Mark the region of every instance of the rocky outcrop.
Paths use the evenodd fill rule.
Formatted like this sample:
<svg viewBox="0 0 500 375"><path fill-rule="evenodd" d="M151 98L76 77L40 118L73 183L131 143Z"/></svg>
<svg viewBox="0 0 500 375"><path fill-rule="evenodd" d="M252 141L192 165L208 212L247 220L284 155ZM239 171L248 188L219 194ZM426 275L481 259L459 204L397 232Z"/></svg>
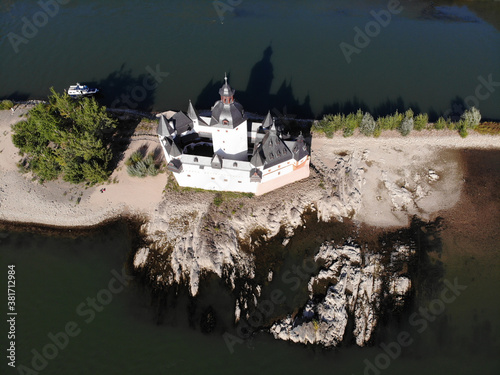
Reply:
<svg viewBox="0 0 500 375"><path fill-rule="evenodd" d="M274 338L307 344L319 344L325 346L334 346L343 341L350 318L354 319L354 328L353 332L357 345L364 346L370 339L378 320L381 301L391 299L397 304L402 304L411 287L410 279L396 271L394 265L400 265L408 261L413 253L408 246L401 245L394 249L391 258L394 262L387 265L382 264L382 254L374 254L367 250L363 251L359 246L352 244L337 246L333 244L324 244L314 259L325 265L318 275L311 278L308 285L310 295L310 299L299 315L293 317L289 316L273 325L270 330ZM318 285L328 285L326 292L318 296Z"/></svg>

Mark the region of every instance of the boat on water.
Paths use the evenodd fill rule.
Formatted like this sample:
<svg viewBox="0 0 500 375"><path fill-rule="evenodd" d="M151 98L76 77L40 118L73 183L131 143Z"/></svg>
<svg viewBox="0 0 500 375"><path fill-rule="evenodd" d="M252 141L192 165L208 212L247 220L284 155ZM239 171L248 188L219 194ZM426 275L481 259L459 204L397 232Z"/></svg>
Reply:
<svg viewBox="0 0 500 375"><path fill-rule="evenodd" d="M95 88L89 88L88 86L78 83L75 85L71 85L68 90L68 94L72 97L76 98L78 97L91 96L96 94L99 90Z"/></svg>

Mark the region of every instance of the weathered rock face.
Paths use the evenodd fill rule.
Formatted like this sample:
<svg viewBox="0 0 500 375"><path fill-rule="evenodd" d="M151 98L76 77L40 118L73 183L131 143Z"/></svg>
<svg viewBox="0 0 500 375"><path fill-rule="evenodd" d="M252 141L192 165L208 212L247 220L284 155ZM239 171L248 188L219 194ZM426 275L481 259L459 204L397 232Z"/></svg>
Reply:
<svg viewBox="0 0 500 375"><path fill-rule="evenodd" d="M405 276L401 276L395 271L392 262L389 266L382 264L382 255L371 253L367 250L363 251L359 246L350 244L342 246L336 246L332 244L324 244L314 259L324 264L324 268L315 276L310 279L308 286L311 298L300 315L294 317L290 316L274 324L270 330L275 338L300 343L318 344L326 346L335 346L343 340L350 315L354 320L354 334L357 345L362 346L369 341L376 326L380 309L380 304L383 299L391 299L397 303L403 303L404 297L409 291L411 287L411 280ZM409 260L413 253L408 246L398 246L390 256L400 264ZM324 295L319 300L316 294L317 285L329 285Z"/></svg>
<svg viewBox="0 0 500 375"><path fill-rule="evenodd" d="M435 212L451 207L457 202L460 194L460 168L455 160L436 157L429 147L400 149L397 143L381 143L369 148L355 147L346 151L333 140L318 140L312 151L312 170L309 178L253 199L241 197L226 200L219 206L214 204L214 192L168 192L156 213L143 228L150 241L149 252L144 249L135 257L136 269L147 275L153 284L161 288L166 288L174 284L188 284L193 297L198 293L200 278L204 273L213 273L226 280L230 288L234 289L237 284L241 290L235 309L236 320L248 317L249 305L256 303L261 292L255 282L245 282L255 278L255 260L253 251L261 242L252 242L250 234L256 230L265 231L264 240L275 237L283 227L286 236L283 247L298 227L303 225L304 213L308 210L315 211L319 220L326 222L332 220L342 221L347 217L370 225L386 227L406 226L413 215L429 220ZM273 334L278 338L300 342L312 342L324 345L335 345L343 339L349 316L354 318L354 334L358 345L364 345L371 337L378 318L380 301L389 298L395 303L404 303L404 296L411 287L410 279L391 273L391 267L383 266L379 255L353 245L338 247L329 244L322 247L317 259L326 263L324 269L310 281L311 302L303 309L305 315L286 319L273 326ZM397 264L399 258L412 256L409 249L402 246L392 252L390 264ZM325 284L330 285L318 300L314 285ZM272 280L274 270L268 269L267 281Z"/></svg>
<svg viewBox="0 0 500 375"><path fill-rule="evenodd" d="M166 256L161 257L167 264L162 273L151 271L149 278L157 285L166 287L174 283L188 282L193 296L198 292L200 274L204 272L212 272L229 280L232 287L236 278L254 278L254 260L252 255L241 251L240 244L248 240L253 230L261 228L267 232L266 239L273 237L284 227L287 236L291 237L297 227L303 225L303 214L308 209L316 210L320 220L327 221L334 219L340 220L350 215L359 208L363 169L356 167L356 154L344 157L339 157L335 167L326 171L324 176L314 172L311 177L255 199L237 199L217 207L213 204L213 193L169 193L158 210L158 214L151 218L143 230L148 234L151 247L156 250L148 253L149 260L136 261L142 266L136 268L148 269L148 264L156 262L155 255L158 251ZM249 243L249 251L258 244Z"/></svg>

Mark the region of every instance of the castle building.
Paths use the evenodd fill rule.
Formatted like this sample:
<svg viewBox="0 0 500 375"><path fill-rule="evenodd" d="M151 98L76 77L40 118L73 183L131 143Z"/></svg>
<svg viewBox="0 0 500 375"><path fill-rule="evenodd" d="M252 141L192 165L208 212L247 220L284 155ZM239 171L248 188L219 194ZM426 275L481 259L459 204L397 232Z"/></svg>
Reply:
<svg viewBox="0 0 500 375"><path fill-rule="evenodd" d="M228 83L225 76L225 82L219 91L221 99L212 106L210 117L200 116L189 101L187 114L180 111L168 118L163 115L160 116L157 133L168 164L168 169L172 172L180 186L206 189L207 190L245 192L260 195L309 176L309 167L310 159L309 150L303 136L299 135L295 140L284 140L277 130L269 112L262 123L250 121L246 116L241 104L234 100L234 91Z"/></svg>

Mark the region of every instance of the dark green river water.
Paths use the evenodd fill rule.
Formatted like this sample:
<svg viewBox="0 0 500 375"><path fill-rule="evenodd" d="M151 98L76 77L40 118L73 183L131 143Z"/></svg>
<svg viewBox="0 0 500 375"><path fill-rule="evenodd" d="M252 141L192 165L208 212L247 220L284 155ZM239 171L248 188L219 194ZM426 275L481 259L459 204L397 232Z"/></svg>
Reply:
<svg viewBox="0 0 500 375"><path fill-rule="evenodd" d="M434 115L458 113L470 104L479 107L484 117L500 119L500 3L493 1L417 1L403 0L398 4L383 0L255 1L239 0L210 1L192 0L148 1L44 0L53 5L44 7L34 1L3 0L0 5L0 98L10 97L18 99L46 97L51 86L60 91L79 81L102 88L100 101L109 106L159 110L186 109L189 98L201 109L208 109L214 102L225 72L246 110L263 114L271 109L276 117L286 113L304 118L338 111L349 112L361 107L375 114L382 114L411 107Z"/></svg>

